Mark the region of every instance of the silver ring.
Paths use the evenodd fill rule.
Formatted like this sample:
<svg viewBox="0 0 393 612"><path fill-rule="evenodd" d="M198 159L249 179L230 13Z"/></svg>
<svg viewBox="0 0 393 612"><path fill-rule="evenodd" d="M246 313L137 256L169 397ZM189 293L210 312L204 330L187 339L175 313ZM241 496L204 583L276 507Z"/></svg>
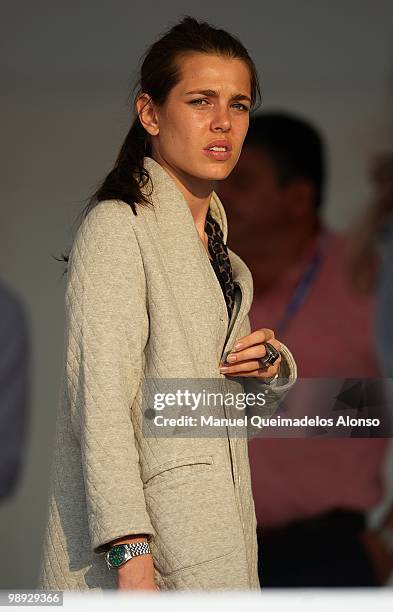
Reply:
<svg viewBox="0 0 393 612"><path fill-rule="evenodd" d="M275 347L271 344L267 342L265 342L261 343L265 346L266 352L266 356L258 360L261 365L261 367L268 367L269 365L273 365L278 358L279 358L280 354Z"/></svg>

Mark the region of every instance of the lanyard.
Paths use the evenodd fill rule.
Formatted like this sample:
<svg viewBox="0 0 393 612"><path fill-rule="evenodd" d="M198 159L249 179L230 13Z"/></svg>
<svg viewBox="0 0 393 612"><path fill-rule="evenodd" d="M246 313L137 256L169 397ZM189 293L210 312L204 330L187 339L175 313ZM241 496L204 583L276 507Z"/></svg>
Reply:
<svg viewBox="0 0 393 612"><path fill-rule="evenodd" d="M297 285L287 306L283 315L275 327L277 336L280 337L286 329L290 321L299 310L307 295L310 289L326 253L326 247L330 235L328 230L324 229L323 228L319 241L318 247L311 261Z"/></svg>

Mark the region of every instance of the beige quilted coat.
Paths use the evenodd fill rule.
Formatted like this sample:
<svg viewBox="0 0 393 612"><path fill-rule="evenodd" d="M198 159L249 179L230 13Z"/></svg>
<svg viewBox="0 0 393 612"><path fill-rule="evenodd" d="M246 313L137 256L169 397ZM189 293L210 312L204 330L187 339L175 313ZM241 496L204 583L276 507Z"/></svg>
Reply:
<svg viewBox="0 0 393 612"><path fill-rule="evenodd" d="M243 261L229 249L236 289L235 306L229 330L227 309L222 292L199 236L190 209L175 182L154 159L146 157L144 163L152 179L154 209L140 206L136 217L126 203L114 200L100 202L83 221L76 234L70 256L65 305L64 364L57 419L46 528L44 537L38 589L97 590L116 588L116 570L108 570L103 554L109 541L130 534L148 533L154 561L156 580L161 590L258 590L256 523L249 471L247 439L228 428L226 436L182 438L145 437L142 432L141 387L142 378L218 378L228 388L238 383L219 373L218 364L237 339L250 332L248 313L252 299L252 276ZM284 345L281 372L290 381L273 392L282 396L295 381L297 365ZM226 216L219 198L213 192L210 208L227 238ZM247 388L267 386L254 378L240 378Z"/></svg>

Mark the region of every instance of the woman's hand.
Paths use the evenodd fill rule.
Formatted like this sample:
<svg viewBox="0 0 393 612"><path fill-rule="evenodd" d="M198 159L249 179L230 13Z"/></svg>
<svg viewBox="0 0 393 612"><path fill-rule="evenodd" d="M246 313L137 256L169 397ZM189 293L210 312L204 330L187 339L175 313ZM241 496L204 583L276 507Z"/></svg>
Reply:
<svg viewBox="0 0 393 612"><path fill-rule="evenodd" d="M278 372L281 360L281 354L274 363L268 367L261 367L259 360L266 355L266 349L262 342L268 342L273 345L276 350L280 352L281 346L279 341L275 339L273 330L265 328L261 328L244 337L239 339L230 353L228 354L226 362L220 366L220 372L226 375L232 375L248 377L256 377L261 379L274 377Z"/></svg>
<svg viewBox="0 0 393 612"><path fill-rule="evenodd" d="M152 554L142 554L134 557L115 570L117 573L117 590L160 590L155 581L155 576L153 559ZM147 538L145 534L137 534L118 538L112 541L111 545L126 543L146 542Z"/></svg>
<svg viewBox="0 0 393 612"><path fill-rule="evenodd" d="M117 569L117 590L143 590L156 591L160 589L155 582L153 561L151 553L134 557Z"/></svg>

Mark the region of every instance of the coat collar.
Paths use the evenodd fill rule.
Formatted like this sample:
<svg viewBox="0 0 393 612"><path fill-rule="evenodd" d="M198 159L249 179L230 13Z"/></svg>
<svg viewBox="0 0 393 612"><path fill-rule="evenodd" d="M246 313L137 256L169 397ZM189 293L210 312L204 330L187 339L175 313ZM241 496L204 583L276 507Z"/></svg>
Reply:
<svg viewBox="0 0 393 612"><path fill-rule="evenodd" d="M159 210L162 215L168 215L168 222L172 219L184 223L185 229L192 228L193 233L197 233L194 221L188 205L182 193L174 180L165 170L160 164L150 157L144 157L144 166L151 176L153 185L153 193L156 197L157 211ZM210 212L222 229L224 242L227 243L228 229L226 213L217 193L213 191L210 203ZM250 272L242 260L233 252L229 249L229 254L233 270L233 279L240 283L251 284L252 291L252 277Z"/></svg>
<svg viewBox="0 0 393 612"><path fill-rule="evenodd" d="M182 193L174 180L159 163L150 157L145 157L143 165L148 172L152 179L153 187L158 195L163 191L170 196L170 202L173 206L167 207L169 212L179 217L190 217L194 223L190 209ZM210 211L212 215L219 224L223 233L224 242L226 243L228 234L226 213L222 204L217 194L213 190L210 203ZM163 201L160 205L161 208L167 203Z"/></svg>
<svg viewBox="0 0 393 612"><path fill-rule="evenodd" d="M174 180L159 163L150 157L144 157L144 166L151 178L153 189L151 198L153 205L152 213L155 218L153 233L170 278L177 278L173 288L182 313L188 311L192 302L191 314L206 317L211 306L204 301L214 299L225 333L224 337L228 339L228 327L235 332L250 309L253 289L251 273L240 257L228 249L228 253L231 263L234 283L237 288L235 298L235 307L229 323L225 300L222 291L204 247L199 237L191 211L182 193ZM226 214L218 195L213 191L210 203L210 212L220 225L226 244L228 231ZM146 194L150 192L150 185L146 185Z"/></svg>

